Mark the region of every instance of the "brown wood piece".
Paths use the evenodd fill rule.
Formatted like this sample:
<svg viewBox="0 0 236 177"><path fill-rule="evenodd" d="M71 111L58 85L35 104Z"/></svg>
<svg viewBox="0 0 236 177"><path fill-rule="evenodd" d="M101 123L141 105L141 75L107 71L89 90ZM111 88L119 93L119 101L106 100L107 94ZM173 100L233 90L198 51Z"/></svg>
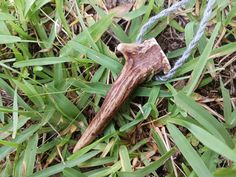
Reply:
<svg viewBox="0 0 236 177"><path fill-rule="evenodd" d="M80 149L92 142L104 129L127 98L137 85L141 83L147 79L147 78L156 73L162 71L165 73L170 69L169 61L155 39L145 40L142 44L119 44L117 48L124 56L126 60L125 64L120 75L114 83L106 96L104 101L99 111L95 116L79 140L74 148L73 153Z"/></svg>

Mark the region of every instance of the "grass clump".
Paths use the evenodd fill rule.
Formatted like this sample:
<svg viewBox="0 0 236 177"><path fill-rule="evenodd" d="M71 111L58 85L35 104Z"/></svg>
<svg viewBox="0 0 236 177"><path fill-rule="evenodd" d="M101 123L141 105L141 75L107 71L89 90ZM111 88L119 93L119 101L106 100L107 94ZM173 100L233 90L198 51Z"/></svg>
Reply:
<svg viewBox="0 0 236 177"><path fill-rule="evenodd" d="M235 164L236 160L235 141L236 112L235 105L235 64L236 52L235 15L236 3L225 0L217 1L207 28L198 46L184 66L178 70L175 78L167 82L149 81L137 88L130 98L119 111L102 135L98 136L97 140L74 154L72 152L74 145L100 107L104 97L112 84L119 74L124 63L124 59L116 50L116 46L121 42L134 42L141 27L152 15L157 13L175 1L121 1L111 4L107 1L79 0L54 0L19 0L15 1L3 0L0 4L0 134L0 158L1 162L0 171L1 176L39 176L43 177L57 175L70 177L75 176L87 177L144 176L234 176L236 171ZM147 32L145 39L155 37L171 62L181 55L194 35L206 5L206 1L190 1L185 8L170 16L162 19Z"/></svg>

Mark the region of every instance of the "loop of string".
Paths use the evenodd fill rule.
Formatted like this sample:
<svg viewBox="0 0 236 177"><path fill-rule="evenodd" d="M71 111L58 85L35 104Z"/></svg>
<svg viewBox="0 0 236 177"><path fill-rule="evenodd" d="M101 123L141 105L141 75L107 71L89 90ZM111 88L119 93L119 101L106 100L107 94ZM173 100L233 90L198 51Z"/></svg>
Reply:
<svg viewBox="0 0 236 177"><path fill-rule="evenodd" d="M199 41L203 35L208 22L211 16L212 12L215 2L215 0L208 0L207 6L204 12L203 17L200 22L199 27L194 37L187 47L183 54L176 62L173 67L166 75L162 76L155 76L155 80L162 81L166 81L172 78L175 74L177 70L178 69L183 65L191 54L192 50L196 47ZM150 18L148 22L142 26L141 30L136 39L137 44L138 43L142 43L143 39L144 36L147 31L157 20L161 18L169 15L175 11L179 10L177 9L185 5L190 0L183 0L177 3L176 3L167 9L166 9L162 11L158 14Z"/></svg>

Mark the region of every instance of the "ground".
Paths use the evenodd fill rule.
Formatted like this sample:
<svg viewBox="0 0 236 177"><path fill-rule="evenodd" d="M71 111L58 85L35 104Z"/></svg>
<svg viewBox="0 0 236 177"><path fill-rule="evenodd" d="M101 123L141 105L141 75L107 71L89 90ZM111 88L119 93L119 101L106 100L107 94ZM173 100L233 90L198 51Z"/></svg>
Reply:
<svg viewBox="0 0 236 177"><path fill-rule="evenodd" d="M236 2L228 0L217 0L203 37L187 61L177 72L173 79L163 82L156 81L152 79L142 84L132 93L105 130L99 134L94 142L75 153L72 152L75 145L87 127L102 105L104 98L111 85L118 77L125 61L121 53L117 51L117 44L122 43L134 43L140 29L148 20L152 16L178 2L177 0L139 0L135 1L69 0L21 0L17 1L3 0L0 4L0 158L0 176L65 176L69 177L76 176L98 177L107 176L111 177L120 176L198 176L233 177L236 172L235 164L236 160L235 141L236 111L235 107L236 101L236 51ZM206 0L190 0L186 6L179 9L170 16L161 19L146 32L144 39L155 38L167 56L172 66L182 54L194 35L203 16L206 5Z"/></svg>

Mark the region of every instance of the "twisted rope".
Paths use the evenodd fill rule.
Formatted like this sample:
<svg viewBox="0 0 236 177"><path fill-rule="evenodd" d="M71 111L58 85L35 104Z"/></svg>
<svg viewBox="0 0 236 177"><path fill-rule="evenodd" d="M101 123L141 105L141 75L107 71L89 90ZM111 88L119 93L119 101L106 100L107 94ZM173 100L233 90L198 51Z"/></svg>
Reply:
<svg viewBox="0 0 236 177"><path fill-rule="evenodd" d="M190 43L187 47L183 54L177 61L173 67L166 75L162 76L155 76L155 79L161 81L165 81L173 77L175 74L178 68L180 68L186 61L191 54L192 50L196 47L200 39L203 35L208 22L212 13L212 10L214 6L215 2L215 0L208 0L208 3L203 15L203 17L200 22L199 27L194 37ZM155 16L150 19L141 29L139 34L136 40L137 43L141 43L143 39L143 37L147 30L160 18L168 15L179 8L186 4L189 0L183 0L175 4L169 8L164 10Z"/></svg>
<svg viewBox="0 0 236 177"><path fill-rule="evenodd" d="M142 27L136 39L136 43L140 44L141 42L142 44L143 38L143 37L148 30L157 20L161 18L169 15L175 11L176 11L181 7L185 5L189 0L183 0L181 1L177 3L176 3L167 9L166 9L162 11L158 14L150 18L148 22L142 26Z"/></svg>

